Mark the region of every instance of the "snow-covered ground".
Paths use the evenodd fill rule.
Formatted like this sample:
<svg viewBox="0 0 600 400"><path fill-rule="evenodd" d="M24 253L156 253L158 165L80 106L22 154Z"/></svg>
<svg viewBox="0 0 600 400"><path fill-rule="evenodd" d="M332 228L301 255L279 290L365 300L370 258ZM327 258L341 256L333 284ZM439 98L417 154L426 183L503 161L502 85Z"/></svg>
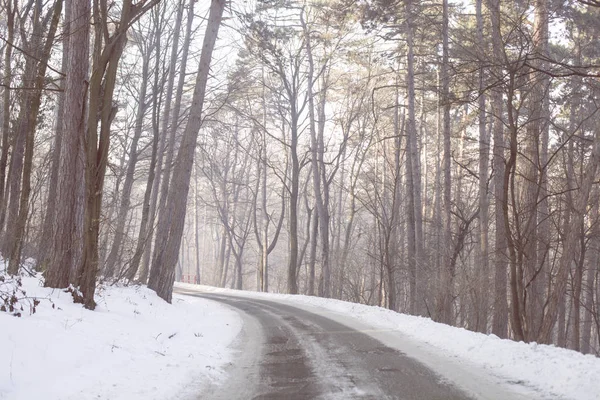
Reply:
<svg viewBox="0 0 600 400"><path fill-rule="evenodd" d="M145 287L104 287L97 296L98 308L89 312L73 302L69 293L40 287L40 278L23 278L23 288L29 296L43 299L32 316L26 307L20 319L0 311L0 400L73 399L196 399L205 388L226 382L235 354L231 344L241 330L242 320L236 312L215 302L183 295L174 295L173 305L168 305ZM364 332L418 359L479 398L496 398L600 400L600 358L550 346L518 343L433 322L428 319L404 315L380 308L314 297L254 293L177 283L178 291L223 293L282 302L316 312ZM496 384L513 390L517 397L483 396Z"/></svg>
<svg viewBox="0 0 600 400"><path fill-rule="evenodd" d="M477 333L434 322L429 319L401 314L381 308L316 297L283 295L249 292L177 283L176 288L183 292L187 290L227 294L278 301L297 306L315 312L320 313L356 329L362 328L366 333L418 359L478 398L507 398L502 395L488 395L491 387L503 386L514 391L516 397L527 399L553 399L600 400L600 358L552 346L524 343L501 339L495 336Z"/></svg>
<svg viewBox="0 0 600 400"><path fill-rule="evenodd" d="M192 297L175 295L172 306L166 303L145 287L104 287L97 296L98 305L95 311L88 311L78 304L74 304L69 293L40 287L40 278L23 278L23 288L28 295L42 299L32 316L26 306L21 318L0 311L0 399L12 400L123 399L180 399L197 398L203 387L211 383L219 384L227 377L223 370L233 359L232 350L228 347L242 328L239 314L213 302Z"/></svg>

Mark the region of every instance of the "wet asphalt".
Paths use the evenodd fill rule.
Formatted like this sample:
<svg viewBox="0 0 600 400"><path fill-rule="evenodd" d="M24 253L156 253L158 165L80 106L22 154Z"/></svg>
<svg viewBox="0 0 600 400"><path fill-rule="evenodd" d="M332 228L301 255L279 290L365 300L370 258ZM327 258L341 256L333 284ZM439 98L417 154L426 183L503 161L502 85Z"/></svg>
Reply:
<svg viewBox="0 0 600 400"><path fill-rule="evenodd" d="M229 378L225 385L203 394L200 398L219 400L223 399L282 400L325 399L329 400L358 399L435 400L462 400L471 398L414 359L408 357L398 350L388 347L365 333L348 327L318 314L281 303L219 294L184 293L219 302L239 312L243 320L243 328L235 344L238 356L228 369Z"/></svg>

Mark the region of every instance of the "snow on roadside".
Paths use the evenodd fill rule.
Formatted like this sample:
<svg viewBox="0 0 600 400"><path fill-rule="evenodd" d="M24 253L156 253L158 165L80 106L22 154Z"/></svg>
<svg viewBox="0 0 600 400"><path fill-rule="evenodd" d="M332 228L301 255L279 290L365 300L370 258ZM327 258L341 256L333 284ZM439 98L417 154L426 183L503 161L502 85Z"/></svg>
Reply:
<svg viewBox="0 0 600 400"><path fill-rule="evenodd" d="M519 342L501 339L494 335L486 335L434 322L430 319L397 313L383 308L309 296L258 293L176 283L178 288L281 301L294 305L314 307L358 320L376 329L392 330L417 342L427 344L433 351L475 368L480 368L508 383L524 385L533 389L543 398L555 398L579 400L600 400L600 358L553 346Z"/></svg>
<svg viewBox="0 0 600 400"><path fill-rule="evenodd" d="M197 398L207 384L221 384L226 376L223 369L232 361L233 351L228 348L241 329L241 319L235 311L202 299L175 295L171 306L146 287L108 287L101 289L97 296L98 305L95 311L86 310L79 304L74 304L70 294L58 289L42 288L39 278L23 278L23 288L29 296L44 298L32 316L26 308L20 319L4 312L0 313L0 399L22 400L149 399L178 399Z"/></svg>

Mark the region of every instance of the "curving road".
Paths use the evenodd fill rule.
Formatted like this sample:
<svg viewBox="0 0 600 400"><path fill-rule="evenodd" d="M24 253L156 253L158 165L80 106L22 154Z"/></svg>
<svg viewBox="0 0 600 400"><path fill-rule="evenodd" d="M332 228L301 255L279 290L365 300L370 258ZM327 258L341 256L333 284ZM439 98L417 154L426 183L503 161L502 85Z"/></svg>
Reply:
<svg viewBox="0 0 600 400"><path fill-rule="evenodd" d="M232 379L223 386L202 394L202 399L282 399L289 400L312 399L380 399L415 400L447 400L470 399L467 395L418 362L395 349L388 347L365 333L348 327L318 314L277 302L214 294L182 292L186 294L217 301L238 310L244 321L244 327L236 345L239 350L238 357L230 369Z"/></svg>

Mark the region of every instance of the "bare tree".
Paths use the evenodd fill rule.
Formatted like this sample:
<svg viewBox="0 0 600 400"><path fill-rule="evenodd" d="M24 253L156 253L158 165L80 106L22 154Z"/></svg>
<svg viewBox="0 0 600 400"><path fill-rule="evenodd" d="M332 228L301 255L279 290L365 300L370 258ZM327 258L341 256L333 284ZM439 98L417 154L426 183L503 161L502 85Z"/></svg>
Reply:
<svg viewBox="0 0 600 400"><path fill-rule="evenodd" d="M22 250L27 221L29 214L29 205L31 190L31 176L33 165L34 142L36 130L36 117L39 111L42 92L46 75L46 70L62 9L62 0L57 0L42 21L41 16L34 17L34 25L38 26L38 33L34 27L33 43L28 43L33 53L38 56L38 63L32 67L34 73L33 88L24 98L27 104L23 104L21 109L24 113L19 121L20 128L17 134L23 136L25 148L22 160L22 184L19 191L15 186L11 192L11 202L17 198L17 192L19 203L9 208L10 212L6 231L8 235L7 249L10 255L9 260L8 273L17 274L20 265ZM50 19L45 41L42 42L41 25ZM38 3L36 13L41 13L41 3ZM17 174L17 170L13 172L21 182L21 174ZM13 152L13 160L18 155Z"/></svg>
<svg viewBox="0 0 600 400"><path fill-rule="evenodd" d="M112 245L106 261L104 275L111 278L114 274L116 265L125 233L125 226L127 214L129 210L134 180L134 175L138 160L138 145L142 132L144 119L148 106L146 99L147 89L150 71L150 58L153 45L151 42L149 48L141 47L142 57L142 71L138 103L132 140L129 150L129 158L118 211L117 215L115 232Z"/></svg>

